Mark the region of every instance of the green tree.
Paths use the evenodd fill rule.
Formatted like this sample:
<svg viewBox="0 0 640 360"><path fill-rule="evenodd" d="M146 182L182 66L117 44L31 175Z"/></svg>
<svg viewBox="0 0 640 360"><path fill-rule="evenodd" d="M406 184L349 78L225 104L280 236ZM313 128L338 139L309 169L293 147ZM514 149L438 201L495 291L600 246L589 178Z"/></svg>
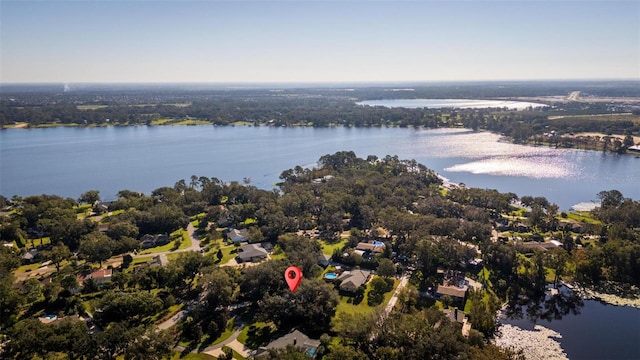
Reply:
<svg viewBox="0 0 640 360"><path fill-rule="evenodd" d="M82 203L93 204L99 201L100 201L100 197L99 192L98 190L92 190L84 192L80 197L79 196L78 202Z"/></svg>
<svg viewBox="0 0 640 360"><path fill-rule="evenodd" d="M544 262L546 266L554 270L554 286L557 287L559 281L564 274L567 266L567 261L569 260L569 256L567 252L562 248L558 247L546 252L544 255Z"/></svg>
<svg viewBox="0 0 640 360"><path fill-rule="evenodd" d="M174 340L172 335L167 330L157 331L153 328L146 330L146 332L140 335L128 344L124 356L125 360L159 360L171 357Z"/></svg>
<svg viewBox="0 0 640 360"><path fill-rule="evenodd" d="M110 258L115 244L108 236L100 232L94 232L83 236L80 244L79 253L86 258L89 262L99 263L100 267L102 267L102 262Z"/></svg>
<svg viewBox="0 0 640 360"><path fill-rule="evenodd" d="M293 294L287 290L283 293L266 296L260 304L261 311L267 319L273 321L279 326L298 326L311 335L319 335L328 330L332 318L335 313L335 308L339 301L338 293L331 285L317 279L303 279L297 290Z"/></svg>
<svg viewBox="0 0 640 360"><path fill-rule="evenodd" d="M395 275L396 273L396 266L390 259L384 258L379 261L379 262L377 270L378 275L385 277L390 277Z"/></svg>
<svg viewBox="0 0 640 360"><path fill-rule="evenodd" d="M59 244L52 247L51 251L44 251L42 256L46 259L50 259L56 268L57 273L60 271L61 263L66 260L69 260L73 255L69 248L63 244Z"/></svg>
<svg viewBox="0 0 640 360"><path fill-rule="evenodd" d="M30 303L36 302L39 298L43 296L43 287L42 283L38 280L34 278L29 278L23 283L22 288L22 293L25 297L26 300Z"/></svg>

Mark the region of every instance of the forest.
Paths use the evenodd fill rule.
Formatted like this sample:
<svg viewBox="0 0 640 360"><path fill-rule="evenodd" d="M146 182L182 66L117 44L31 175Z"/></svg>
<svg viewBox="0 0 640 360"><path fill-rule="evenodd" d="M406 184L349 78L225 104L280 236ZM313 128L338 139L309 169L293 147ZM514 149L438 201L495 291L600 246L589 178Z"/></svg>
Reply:
<svg viewBox="0 0 640 360"><path fill-rule="evenodd" d="M499 329L495 314L504 303L514 313L535 302L540 310L527 316L556 318L579 310L580 299L559 294L549 298L547 289L568 282L590 288L632 292L640 285L640 202L611 189L600 192L601 206L588 213L558 213L558 207L547 199L462 186L444 187L436 173L413 160L402 160L395 156L358 158L352 151L323 155L316 169L297 167L282 171L278 189L270 191L237 182L224 183L215 178L193 176L147 194L122 190L114 202L102 202L98 191L88 190L75 199L53 195L1 198L0 238L4 244L0 249L0 350L5 358L150 359L188 357L212 347L238 329L238 339L253 351L296 329L320 342L313 355L319 359L420 359L424 358L521 359L523 353L495 346L490 341ZM430 291L442 282L442 271L454 272L483 285L480 290L470 290L460 310L472 327L464 336L460 324L441 311L454 308L451 297L434 297ZM374 272L370 279L353 293L345 293L339 282L325 282L324 274L339 268ZM259 359L307 359L311 355L295 346L268 349ZM238 264L236 255L250 245L272 246L268 258ZM282 274L289 265L299 266L305 274L298 290L290 292ZM383 242L385 250L375 254L355 251L360 243ZM145 249L141 244L146 235L158 238L165 234L169 244ZM404 277L408 284L398 291L396 305L386 314L384 309L389 297ZM228 347L218 358L245 358ZM162 253L168 261L150 265ZM322 254L331 259L329 264L317 261ZM94 274L111 272L107 281ZM237 242L233 230L246 234ZM58 320L51 323L42 320L54 315ZM164 325L179 313L174 325Z"/></svg>

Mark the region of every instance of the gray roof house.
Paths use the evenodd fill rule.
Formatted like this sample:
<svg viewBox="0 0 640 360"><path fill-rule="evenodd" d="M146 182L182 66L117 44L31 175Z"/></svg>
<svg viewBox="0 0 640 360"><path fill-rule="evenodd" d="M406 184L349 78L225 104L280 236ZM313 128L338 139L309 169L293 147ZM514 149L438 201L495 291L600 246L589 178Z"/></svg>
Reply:
<svg viewBox="0 0 640 360"><path fill-rule="evenodd" d="M242 242L247 242L249 234L247 230L245 229L230 229L227 233L227 238L233 242L235 243Z"/></svg>
<svg viewBox="0 0 640 360"><path fill-rule="evenodd" d="M340 290L355 293L359 287L365 284L372 272L365 270L361 270L357 270L345 271L338 277L338 280L341 280L340 286Z"/></svg>
<svg viewBox="0 0 640 360"><path fill-rule="evenodd" d="M258 261L267 258L268 252L263 247L258 244L249 244L241 246L240 251L236 257L237 263Z"/></svg>
<svg viewBox="0 0 640 360"><path fill-rule="evenodd" d="M313 358L315 357L317 349L320 345L320 341L311 339L303 333L298 330L295 330L273 341L264 347L260 347L255 353L255 357L258 358L262 355L266 354L271 349L283 349L290 345L292 345L300 349Z"/></svg>

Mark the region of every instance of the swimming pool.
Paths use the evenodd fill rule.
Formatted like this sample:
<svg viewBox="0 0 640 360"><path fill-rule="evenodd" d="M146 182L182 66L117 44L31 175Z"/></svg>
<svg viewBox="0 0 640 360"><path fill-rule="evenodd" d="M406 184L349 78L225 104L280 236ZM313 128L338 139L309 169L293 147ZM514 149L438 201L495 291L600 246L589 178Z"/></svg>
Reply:
<svg viewBox="0 0 640 360"><path fill-rule="evenodd" d="M333 272L329 272L324 275L324 279L327 280L335 280L337 278L337 274Z"/></svg>

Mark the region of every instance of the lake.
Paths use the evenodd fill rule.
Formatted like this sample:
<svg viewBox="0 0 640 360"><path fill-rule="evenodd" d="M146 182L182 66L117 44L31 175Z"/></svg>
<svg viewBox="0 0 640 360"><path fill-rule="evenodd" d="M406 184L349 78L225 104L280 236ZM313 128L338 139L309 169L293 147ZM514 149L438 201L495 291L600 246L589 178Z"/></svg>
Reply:
<svg viewBox="0 0 640 360"><path fill-rule="evenodd" d="M436 109L447 108L470 109L501 108L505 108L517 110L523 110L529 108L536 108L549 106L545 104L519 101L499 100L483 100L461 99L384 99L382 100L369 100L357 102L358 105L376 106L380 106L392 108L396 107L411 108L427 108Z"/></svg>
<svg viewBox="0 0 640 360"><path fill-rule="evenodd" d="M525 305L523 309L524 316L520 318L501 318L501 337L496 338L496 343L502 346L524 347L525 354L532 358L563 359L640 359L640 309L627 306L617 306L606 304L596 300L582 300L578 298L574 301L563 295L547 296L546 300L539 304L538 311L529 312L532 305ZM535 319L530 318L531 313L548 315ZM560 291L568 294L567 289L561 288Z"/></svg>
<svg viewBox="0 0 640 360"><path fill-rule="evenodd" d="M7 197L47 193L76 198L86 190L97 189L105 200L113 200L119 191L125 189L147 193L162 186L171 186L180 179L189 180L191 175L216 177L224 181L241 181L246 177L251 178L251 184L264 189L272 189L282 171L298 165L312 167L322 155L352 149L359 157L395 155L402 159L414 159L432 169L451 181L475 187L496 189L520 195L544 196L565 210L577 204L597 200L596 194L603 190L618 189L627 197L640 199L640 159L632 156L581 150L525 146L502 141L498 134L461 129L363 128L264 127L162 126L130 127L11 129L0 131L0 194Z"/></svg>

